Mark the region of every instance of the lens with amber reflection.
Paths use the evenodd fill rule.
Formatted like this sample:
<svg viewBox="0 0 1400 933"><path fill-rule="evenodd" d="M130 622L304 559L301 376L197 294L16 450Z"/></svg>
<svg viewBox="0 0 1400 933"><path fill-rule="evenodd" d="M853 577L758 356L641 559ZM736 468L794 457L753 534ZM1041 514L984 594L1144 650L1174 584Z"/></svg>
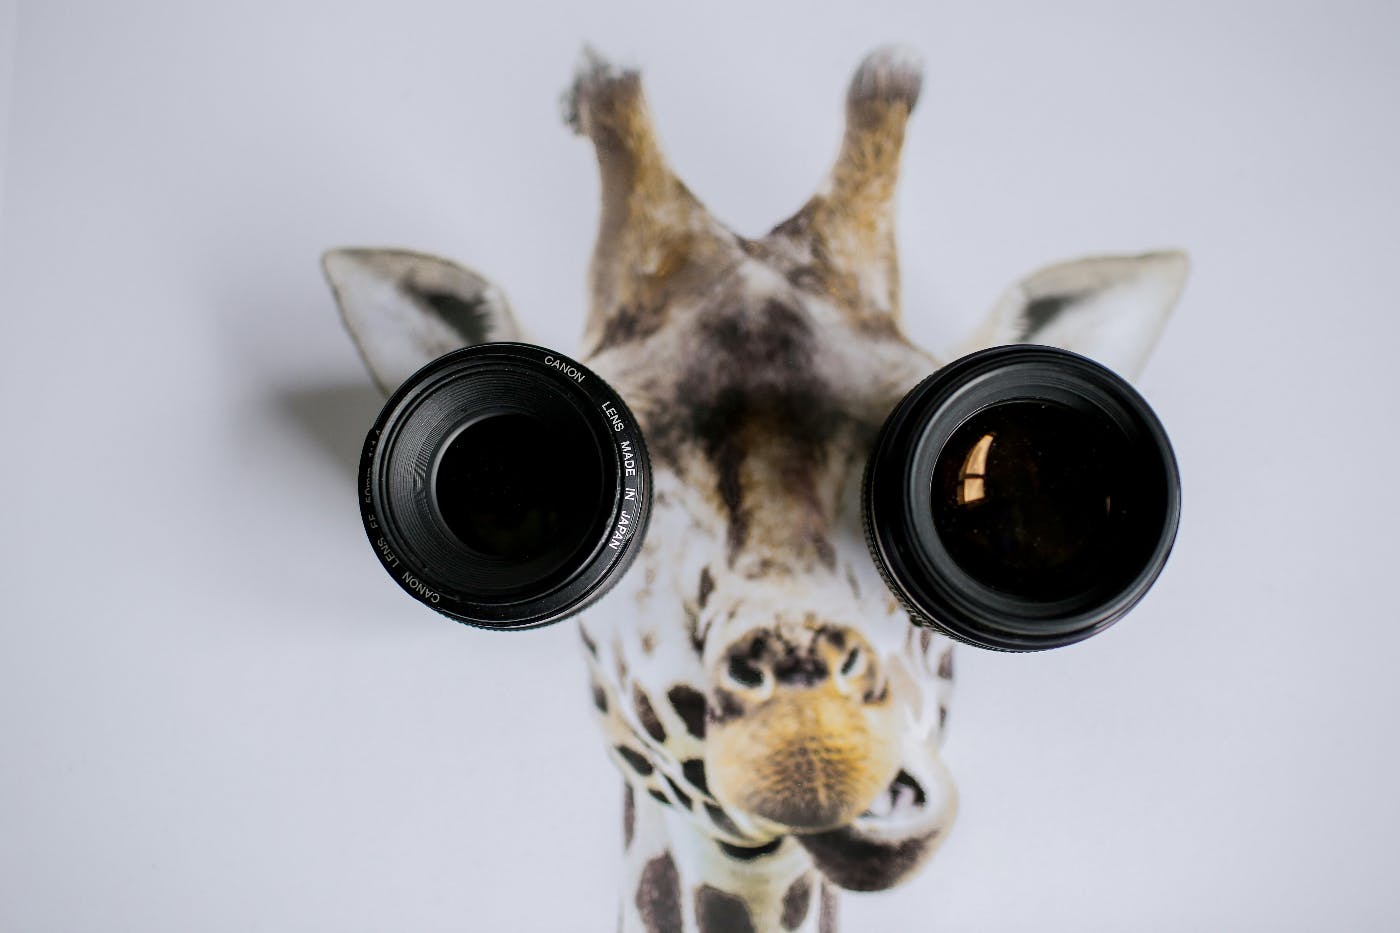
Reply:
<svg viewBox="0 0 1400 933"><path fill-rule="evenodd" d="M974 644L1005 650L1035 650L1077 642L1112 624L1143 596L1159 573L1173 542L1179 511L1179 477L1167 438L1151 409L1125 381L1097 363L1060 349L1024 345L998 348L962 358L924 381L902 401L885 425L867 468L865 500L867 534L887 582L918 620Z"/></svg>

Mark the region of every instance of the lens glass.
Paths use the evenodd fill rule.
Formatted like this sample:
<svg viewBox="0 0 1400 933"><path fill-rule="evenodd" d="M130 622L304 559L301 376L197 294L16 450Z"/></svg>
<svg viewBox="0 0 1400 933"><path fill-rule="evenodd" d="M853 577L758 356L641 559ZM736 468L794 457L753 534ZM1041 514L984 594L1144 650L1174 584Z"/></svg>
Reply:
<svg viewBox="0 0 1400 933"><path fill-rule="evenodd" d="M950 436L934 467L932 509L934 525L946 550L958 566L981 584L1019 599L1045 601L1073 598L1093 589L1111 589L1123 583L1143 554L1143 510L1138 502L1126 438L1109 420L1095 411L1044 400L1020 399L994 404L975 413Z"/></svg>
<svg viewBox="0 0 1400 933"><path fill-rule="evenodd" d="M443 448L434 479L434 494L443 521L465 546L483 557L519 565L533 565L537 575L549 574L597 537L595 529L608 506L602 466L592 441L570 423L549 425L535 417L515 411L479 417L458 432Z"/></svg>

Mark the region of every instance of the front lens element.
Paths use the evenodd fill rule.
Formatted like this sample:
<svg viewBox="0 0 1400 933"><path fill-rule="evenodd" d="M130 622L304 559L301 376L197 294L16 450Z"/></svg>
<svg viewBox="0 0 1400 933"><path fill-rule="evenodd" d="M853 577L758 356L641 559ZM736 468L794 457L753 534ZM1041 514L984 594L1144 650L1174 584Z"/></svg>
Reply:
<svg viewBox="0 0 1400 933"><path fill-rule="evenodd" d="M937 462L933 479L932 516L939 539L957 565L980 583L1012 596L1030 600L1062 600L1101 585L1106 574L1121 579L1125 565L1142 556L1133 536L1133 506L1125 440L1107 418L1053 401L1022 399L992 405L973 415L952 434Z"/></svg>
<svg viewBox="0 0 1400 933"><path fill-rule="evenodd" d="M612 497L595 443L571 418L557 419L554 426L536 415L510 412L487 416L466 425L444 448L434 475L435 500L445 523L467 549L488 558L555 569L596 536L599 522L605 522Z"/></svg>

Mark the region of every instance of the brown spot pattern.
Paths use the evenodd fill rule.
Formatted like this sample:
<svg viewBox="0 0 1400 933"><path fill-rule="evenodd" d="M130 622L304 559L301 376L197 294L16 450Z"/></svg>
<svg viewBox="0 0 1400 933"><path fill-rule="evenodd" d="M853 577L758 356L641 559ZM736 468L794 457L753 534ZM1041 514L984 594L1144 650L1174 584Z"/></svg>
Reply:
<svg viewBox="0 0 1400 933"><path fill-rule="evenodd" d="M693 688L682 683L671 688L667 694L668 701L685 725L688 732L696 738L703 738L705 734L706 701L704 695Z"/></svg>
<svg viewBox="0 0 1400 933"><path fill-rule="evenodd" d="M637 774L644 777L650 775L653 770L652 764L645 756L626 746L618 745L616 749L619 754Z"/></svg>
<svg viewBox="0 0 1400 933"><path fill-rule="evenodd" d="M686 780L702 793L708 794L709 790L703 761L699 759L688 759L682 763L682 772Z"/></svg>
<svg viewBox="0 0 1400 933"><path fill-rule="evenodd" d="M953 675L952 647L948 647L941 655L938 663L937 674L940 678L948 679L952 679Z"/></svg>
<svg viewBox="0 0 1400 933"><path fill-rule="evenodd" d="M696 907L697 925L700 933L754 933L754 926L746 904L741 898L709 885L702 885L696 893Z"/></svg>
<svg viewBox="0 0 1400 933"><path fill-rule="evenodd" d="M704 608L714 588L714 579L708 567L704 567L701 572L699 578L697 598L698 607L702 609Z"/></svg>
<svg viewBox="0 0 1400 933"><path fill-rule="evenodd" d="M633 684L633 702L638 718L646 732L651 738L660 743L666 741L666 732L648 698L639 685Z"/></svg>
<svg viewBox="0 0 1400 933"><path fill-rule="evenodd" d="M685 809L692 809L692 798L680 788L669 776L663 775L668 785L671 789L676 799Z"/></svg>
<svg viewBox="0 0 1400 933"><path fill-rule="evenodd" d="M796 930L805 921L810 907L811 897L811 885L809 876L803 875L793 882L783 896L780 922L784 929L790 931Z"/></svg>
<svg viewBox="0 0 1400 933"><path fill-rule="evenodd" d="M623 820L624 848L630 847L634 835L635 823L635 803L634 792L630 783L624 783L624 789Z"/></svg>
<svg viewBox="0 0 1400 933"><path fill-rule="evenodd" d="M821 887L821 900L819 920L819 933L837 933L838 910L837 897L835 891L829 884L823 883Z"/></svg>
<svg viewBox="0 0 1400 933"><path fill-rule="evenodd" d="M682 929L682 922L678 871L668 852L648 862L644 868L640 878L636 895L636 904L643 924L648 933L673 933Z"/></svg>
<svg viewBox="0 0 1400 933"><path fill-rule="evenodd" d="M716 805L706 802L705 810L717 827L726 832L738 836L742 836L741 831L723 809Z"/></svg>

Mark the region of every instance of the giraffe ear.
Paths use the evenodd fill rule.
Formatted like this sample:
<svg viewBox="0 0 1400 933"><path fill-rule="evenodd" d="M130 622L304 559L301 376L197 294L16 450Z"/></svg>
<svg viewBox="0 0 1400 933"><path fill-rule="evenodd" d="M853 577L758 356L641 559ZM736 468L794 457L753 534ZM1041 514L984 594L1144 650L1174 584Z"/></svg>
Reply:
<svg viewBox="0 0 1400 933"><path fill-rule="evenodd" d="M1090 257L1042 268L1009 288L978 330L962 349L963 353L1006 343L1037 343L1061 347L1088 356L1133 380L1143 368L1184 285L1189 265L1185 252L1163 251L1138 255Z"/></svg>
<svg viewBox="0 0 1400 933"><path fill-rule="evenodd" d="M443 258L408 251L379 249L333 249L324 254L321 262L345 323L377 385L388 394L421 366L451 350L483 342L521 339L521 331L503 293L478 273Z"/></svg>

